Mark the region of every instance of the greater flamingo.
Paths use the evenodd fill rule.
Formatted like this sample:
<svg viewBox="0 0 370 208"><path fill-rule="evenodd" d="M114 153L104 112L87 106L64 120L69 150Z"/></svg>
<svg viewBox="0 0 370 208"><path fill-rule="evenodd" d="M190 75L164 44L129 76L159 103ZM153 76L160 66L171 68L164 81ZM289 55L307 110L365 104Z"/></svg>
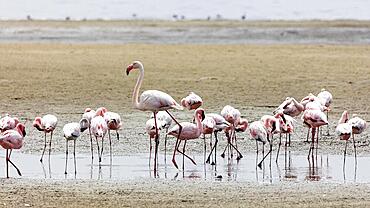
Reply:
<svg viewBox="0 0 370 208"><path fill-rule="evenodd" d="M8 115L10 114L6 114L4 118L3 116L0 120L0 131L2 132L8 130L14 129L19 122L19 119L16 117L12 117Z"/></svg>
<svg viewBox="0 0 370 208"><path fill-rule="evenodd" d="M184 156L191 160L192 163L196 165L195 161L187 155L185 153L186 142L189 140L198 139L201 134L203 130L202 124L201 122L205 117L204 111L202 108L198 108L195 112L195 125L194 123L186 122L181 122L180 125L177 125L173 127L169 130L168 134L177 138L177 140L175 144L175 148L173 156L173 161L174 165L178 170L178 167L175 159L176 153L176 151L182 154L183 156L183 162L182 167L184 172ZM183 153L178 149L181 143L181 141L184 141L183 149ZM180 131L180 126L182 127L182 131Z"/></svg>
<svg viewBox="0 0 370 208"><path fill-rule="evenodd" d="M48 114L42 117L36 117L34 120L33 125L37 130L42 131L43 131L45 135L44 137L45 143L44 142L44 147L40 161L41 163L43 160L43 158L46 148L47 145L46 136L47 133L50 133L49 152L49 159L50 157L51 151L51 147L53 132L55 129L57 125L57 121L58 121L56 116L49 114Z"/></svg>
<svg viewBox="0 0 370 208"><path fill-rule="evenodd" d="M105 120L102 116L95 116L91 121L91 131L94 136L95 136L98 150L99 164L102 160L103 148L104 138L108 130L108 128L107 124ZM102 147L100 152L99 142L98 144L98 138L101 138L102 142Z"/></svg>
<svg viewBox="0 0 370 208"><path fill-rule="evenodd" d="M325 106L326 107L325 111L327 112L327 118L329 123L329 111L331 110L330 108L331 102L332 104L333 97L331 93L323 88L322 90L321 88L321 91L317 96L319 99L321 103L321 105ZM327 135L329 135L329 124L327 127Z"/></svg>
<svg viewBox="0 0 370 208"><path fill-rule="evenodd" d="M10 160L10 157L13 149L20 149L23 145L23 140L26 135L25 127L23 123L18 123L14 129L8 130L5 131L0 133L0 144L5 150L6 148L6 158L5 156L6 162L6 175L8 179L9 177L8 164L9 162L17 171L21 177L21 173L17 166Z"/></svg>
<svg viewBox="0 0 370 208"><path fill-rule="evenodd" d="M225 151L226 151L228 147L230 151L228 152L231 152L231 157L233 157L232 150L231 148L235 149L238 154L237 158L235 159L239 160L243 157L239 150L236 148L237 144L235 132L236 125L239 123L241 116L241 115L240 111L229 105L227 105L222 109L221 114L231 125L230 124L230 128L224 129L226 130L227 140L228 143L220 157L224 157L225 155ZM231 143L235 142L235 146Z"/></svg>
<svg viewBox="0 0 370 208"><path fill-rule="evenodd" d="M76 158L75 153L76 141L80 134L82 132L89 128L89 123L87 119L81 119L79 123L68 123L64 125L63 130L63 134L66 140L66 157L65 170L65 174L67 174L68 153L68 141L73 141L74 143L74 147L73 152L74 160L75 174L77 173L76 168Z"/></svg>
<svg viewBox="0 0 370 208"><path fill-rule="evenodd" d="M190 92L190 94L186 97L181 100L181 105L189 110L191 110L199 108L203 103L203 102L200 96L194 93L195 92Z"/></svg>
<svg viewBox="0 0 370 208"><path fill-rule="evenodd" d="M214 128L215 143L212 147L212 136L211 139L211 150L207 158L206 163L210 163L210 159L212 155L213 151L215 151L214 158L214 162L211 164L216 164L216 160L217 156L216 152L217 148L218 138L217 139L218 132L223 131L223 130L231 125L230 123L226 121L226 119L222 116L218 114L214 113L208 113L210 114L206 114L206 116L213 118L216 124Z"/></svg>
<svg viewBox="0 0 370 208"><path fill-rule="evenodd" d="M139 94L140 88L144 78L144 68L143 64L139 61L135 61L126 68L126 73L128 76L131 70L137 69L141 72L138 78L133 92L132 103L134 108L143 111L153 111L154 120L157 121L156 116L157 112L162 111L166 111L178 126L179 130L178 141L182 132L182 127L178 121L169 113L168 109L176 109L181 110L184 108L178 104L170 95L161 91L155 90L150 90L144 91L141 95L139 101ZM156 132L155 145L154 172L157 172L157 154L158 152L159 136ZM173 157L172 161L176 167L177 166L176 162ZM174 149L174 156L176 152L176 148ZM156 121L155 124L157 126ZM155 128L158 129L158 127Z"/></svg>

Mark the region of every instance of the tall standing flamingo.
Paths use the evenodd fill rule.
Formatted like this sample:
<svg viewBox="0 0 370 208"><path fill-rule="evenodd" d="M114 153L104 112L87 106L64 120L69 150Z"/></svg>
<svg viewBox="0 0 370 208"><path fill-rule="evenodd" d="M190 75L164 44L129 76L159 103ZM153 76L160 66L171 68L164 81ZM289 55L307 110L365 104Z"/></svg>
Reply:
<svg viewBox="0 0 370 208"><path fill-rule="evenodd" d="M10 160L10 157L13 149L20 149L23 145L23 140L26 135L25 127L23 123L18 123L14 129L4 131L0 133L0 144L5 150L6 148L6 157L5 155L6 162L6 175L8 179L9 177L8 164L9 162L17 171L21 177L21 173L17 166Z"/></svg>
<svg viewBox="0 0 370 208"><path fill-rule="evenodd" d="M65 174L67 174L68 153L68 141L73 141L74 143L74 147L73 152L74 160L75 174L77 173L76 166L76 158L75 153L76 141L80 134L82 132L89 128L89 123L87 119L81 119L79 123L68 123L64 125L63 130L63 134L66 140L66 157L65 170Z"/></svg>
<svg viewBox="0 0 370 208"><path fill-rule="evenodd" d="M144 78L144 68L143 64L139 61L135 61L126 68L126 73L128 76L131 70L137 69L141 72L138 78L133 92L132 103L134 108L143 111L152 111L154 116L154 120L157 121L156 116L157 112L162 111L166 111L174 121L179 127L179 131L178 140L179 140L182 129L182 127L178 121L169 113L168 109L176 109L181 110L184 108L178 104L170 95L161 91L155 90L150 90L144 91L141 95L139 101L139 94L140 88ZM158 152L159 136L156 132L155 145L154 171L157 172L157 154ZM174 157L173 157L172 161L176 167L177 166L176 162ZM175 156L176 151L176 147L174 150L174 154ZM158 127L155 128L157 131Z"/></svg>
<svg viewBox="0 0 370 208"><path fill-rule="evenodd" d="M12 117L8 115L10 114L6 114L5 116L0 119L0 131L2 132L8 130L14 129L19 122L19 119L16 117Z"/></svg>
<svg viewBox="0 0 370 208"><path fill-rule="evenodd" d="M321 88L321 92L316 96L320 99L321 104L327 108L325 110L327 114L328 123L329 121L329 111L331 110L330 108L331 102L332 104L333 97L331 93L323 88L322 90ZM327 135L329 135L329 124L327 127Z"/></svg>
<svg viewBox="0 0 370 208"><path fill-rule="evenodd" d="M82 115L82 119L87 119L88 123L89 121L89 125L88 127L89 131L90 143L91 151L92 161L94 157L93 154L93 142L91 130L91 123L92 117L93 119L96 115L96 111L90 108L86 108L84 114Z"/></svg>
<svg viewBox="0 0 370 208"><path fill-rule="evenodd" d="M51 147L53 132L55 129L57 125L57 121L58 121L56 116L49 114L48 114L42 117L36 117L34 120L33 125L37 130L42 131L43 131L45 135L44 137L45 143L44 142L44 147L40 161L41 163L43 160L43 158L46 148L47 145L46 136L47 133L50 133L49 152L49 159L50 157L51 151Z"/></svg>
<svg viewBox="0 0 370 208"><path fill-rule="evenodd" d="M203 103L203 102L200 96L194 93L195 92L190 92L190 94L186 97L181 100L181 105L189 110L191 110L199 108Z"/></svg>
<svg viewBox="0 0 370 208"><path fill-rule="evenodd" d="M206 116L213 118L216 124L214 128L215 143L214 144L211 148L211 150L207 158L206 163L210 163L210 161L210 159L213 153L213 151L215 152L214 157L214 162L211 163L212 164L216 164L217 153L217 149L218 137L217 138L218 132L223 131L223 130L231 125L230 123L226 121L226 119L222 116L218 114L214 113L208 113L210 114L206 114ZM211 141L212 143L212 139L211 137Z"/></svg>
<svg viewBox="0 0 370 208"><path fill-rule="evenodd" d="M102 116L95 116L91 121L91 131L94 136L95 136L98 150L99 164L102 160L103 148L104 141L104 138L108 130L108 128L107 124L105 120ZM102 141L101 140L102 145L101 152L100 149L98 139L99 137Z"/></svg>
<svg viewBox="0 0 370 208"><path fill-rule="evenodd" d="M186 142L189 140L198 139L201 134L203 130L202 124L201 122L205 117L204 111L202 108L198 108L195 112L195 125L194 123L186 122L181 122L180 124L182 127L182 131L180 131L179 125L173 127L169 130L168 134L172 136L177 137L177 140L175 146L175 150L173 156L173 161L176 168L178 169L178 167L176 161L175 162L176 151L182 154L183 156L183 162L182 167L184 172L184 156L191 160L192 163L196 165L195 161L187 155L185 153ZM178 149L182 141L184 141L183 150L182 152Z"/></svg>

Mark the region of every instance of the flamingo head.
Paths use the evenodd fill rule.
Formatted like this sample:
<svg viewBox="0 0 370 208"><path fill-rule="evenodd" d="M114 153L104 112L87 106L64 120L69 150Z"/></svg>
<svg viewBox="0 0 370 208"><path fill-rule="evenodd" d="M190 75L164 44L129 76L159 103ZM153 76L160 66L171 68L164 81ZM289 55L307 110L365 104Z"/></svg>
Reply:
<svg viewBox="0 0 370 208"><path fill-rule="evenodd" d="M26 136L25 125L22 123L18 123L16 127L19 133L24 137Z"/></svg>
<svg viewBox="0 0 370 208"><path fill-rule="evenodd" d="M33 126L38 130L40 131L44 131L43 126L42 128L41 122L42 118L40 117L36 117L33 122Z"/></svg>
<svg viewBox="0 0 370 208"><path fill-rule="evenodd" d="M80 123L80 131L83 132L87 129L88 129L90 124L88 120L89 119L84 118L82 119L81 119L79 123Z"/></svg>
<svg viewBox="0 0 370 208"><path fill-rule="evenodd" d="M141 68L143 68L143 64L139 61L134 61L133 63L128 66L127 65L126 71L126 75L128 76L131 70Z"/></svg>
<svg viewBox="0 0 370 208"><path fill-rule="evenodd" d="M341 116L340 121L339 119L338 123L346 123L349 119L349 115L348 111L344 111Z"/></svg>
<svg viewBox="0 0 370 208"><path fill-rule="evenodd" d="M200 108L198 108L195 112L195 116L196 116L202 121L203 121L205 117L205 113L204 109Z"/></svg>
<svg viewBox="0 0 370 208"><path fill-rule="evenodd" d="M91 111L92 109L90 108L86 108L84 112L86 113Z"/></svg>

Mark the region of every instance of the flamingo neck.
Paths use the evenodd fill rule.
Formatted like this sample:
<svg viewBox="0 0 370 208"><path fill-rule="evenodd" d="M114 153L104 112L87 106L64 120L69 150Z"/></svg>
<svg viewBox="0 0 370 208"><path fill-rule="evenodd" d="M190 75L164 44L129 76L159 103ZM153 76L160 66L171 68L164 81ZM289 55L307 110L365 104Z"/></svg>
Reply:
<svg viewBox="0 0 370 208"><path fill-rule="evenodd" d="M144 78L144 67L142 65L139 67L140 73L140 74L137 80L133 93L132 101L133 107L138 109L140 107L139 98L138 100L140 88L143 80Z"/></svg>
<svg viewBox="0 0 370 208"><path fill-rule="evenodd" d="M197 127L197 128L201 133L203 130L203 126L201 122L200 116L197 114L196 113L195 120Z"/></svg>

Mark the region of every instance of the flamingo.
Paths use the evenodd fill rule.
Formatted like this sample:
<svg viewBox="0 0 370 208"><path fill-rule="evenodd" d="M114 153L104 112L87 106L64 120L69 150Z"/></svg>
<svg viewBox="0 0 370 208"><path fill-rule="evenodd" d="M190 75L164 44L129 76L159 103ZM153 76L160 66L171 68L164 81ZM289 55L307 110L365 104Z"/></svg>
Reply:
<svg viewBox="0 0 370 208"><path fill-rule="evenodd" d="M305 111L308 110L316 110L325 111L326 109L326 107L322 105L320 99L311 93L309 95L302 99L301 104L305 107ZM305 123L304 123L307 128L308 126L308 131L307 135L306 142L308 142L309 134L309 130L310 132L311 127Z"/></svg>
<svg viewBox="0 0 370 208"><path fill-rule="evenodd" d="M352 128L352 136L354 145L355 159L356 157L356 152L355 139L354 135L356 134L360 134L366 130L367 125L366 121L362 119L356 115L354 114L352 118L351 119L350 118L348 122L351 126Z"/></svg>
<svg viewBox="0 0 370 208"><path fill-rule="evenodd" d="M20 177L21 173L17 166L10 160L10 157L13 149L20 149L23 145L23 140L26 135L25 127L23 123L18 123L15 128L10 130L6 130L0 133L0 144L5 150L6 148L6 158L5 156L6 162L6 175L8 179L9 177L8 164L9 162L17 171Z"/></svg>
<svg viewBox="0 0 370 208"><path fill-rule="evenodd" d="M19 119L16 117L12 117L8 115L10 114L6 114L4 118L3 116L0 120L0 131L2 132L8 130L14 129L19 122Z"/></svg>
<svg viewBox="0 0 370 208"><path fill-rule="evenodd" d="M107 124L108 130L108 134L110 145L110 154L112 155L111 137L110 132L111 130L116 131L117 140L119 140L119 135L118 130L121 128L122 124L120 115L114 112L111 112L109 111L104 113L104 118Z"/></svg>
<svg viewBox="0 0 370 208"><path fill-rule="evenodd" d="M269 154L271 154L272 150L273 142L273 135L279 133L281 133L280 132L282 128L285 132L287 130L285 116L284 118L284 114L280 113L277 114L273 116L269 115L265 115L261 117L261 120L266 130L267 134L267 141L269 142L270 146L269 152L265 155L258 165L259 169L260 167L261 169L262 163Z"/></svg>
<svg viewBox="0 0 370 208"><path fill-rule="evenodd" d="M126 68L126 74L129 75L130 71L137 69L141 72L138 78L133 92L132 103L134 108L143 111L149 111L153 112L154 119L156 122L156 116L157 112L162 111L166 111L168 115L172 118L179 128L178 141L182 132L182 127L178 121L169 113L168 109L174 109L181 110L184 108L178 104L170 95L161 91L155 90L150 90L144 91L141 95L139 101L139 91L144 78L144 68L143 64L139 61L135 61ZM155 160L154 169L155 173L157 169L157 156L159 140L159 136L157 131L155 141L155 155L154 162ZM172 162L177 166L174 156ZM176 151L176 147L173 154L175 155ZM158 126L154 129L158 130Z"/></svg>
<svg viewBox="0 0 370 208"><path fill-rule="evenodd" d="M216 124L214 128L215 143L214 144L211 148L211 150L207 158L206 163L210 163L210 159L212 155L213 151L215 151L215 154L214 163L211 164L216 164L217 153L216 155L216 153L218 140L217 136L218 132L223 131L223 130L231 125L230 123L226 121L226 119L222 116L218 114L214 113L210 113L205 115L207 116L205 117L209 117L213 118Z"/></svg>
<svg viewBox="0 0 370 208"><path fill-rule="evenodd" d="M321 91L317 96L319 99L322 105L326 107L325 112L326 110L327 116L328 122L329 120L329 111L331 110L330 108L331 102L332 104L333 97L331 93L323 88L322 90L321 88ZM328 125L327 131L327 135L329 135L329 127Z"/></svg>
<svg viewBox="0 0 370 208"><path fill-rule="evenodd" d="M91 129L91 124L90 126L92 118L94 118L96 115L96 111L91 109L92 108L86 108L84 114L82 115L82 119L87 119L88 123L89 121L89 125L88 127L89 131L90 143L91 149L92 161L94 157L93 154L93 143Z"/></svg>
<svg viewBox="0 0 370 208"><path fill-rule="evenodd" d="M306 109L303 114L302 117L303 122L311 129L312 129L312 141L311 146L309 150L309 155L314 148L314 144L315 138L316 128L318 128L323 125L327 125L328 123L326 115L320 110L318 109ZM317 146L318 144L318 137L317 139Z"/></svg>
<svg viewBox="0 0 370 208"><path fill-rule="evenodd" d="M296 122L294 118L288 115L286 115L284 114L286 128L280 128L279 144L277 153L276 162L278 161L278 158L281 145L281 139L283 133L284 135L285 133L286 137L285 145L289 144L290 147L290 141L291 133L295 132L294 131L294 123ZM287 142L287 138L289 135L289 142ZM285 125L279 125L282 127Z"/></svg>
<svg viewBox="0 0 370 208"><path fill-rule="evenodd" d="M203 102L200 96L199 96L193 92L189 92L191 93L186 97L181 100L181 105L189 110L191 110L199 108L203 103Z"/></svg>
<svg viewBox="0 0 370 208"><path fill-rule="evenodd" d="M68 123L64 125L63 129L63 133L66 140L66 157L65 170L65 174L67 174L68 153L68 141L72 141L74 142L74 146L73 153L74 158L75 174L77 173L76 168L76 162L75 151L76 141L78 137L79 137L81 132L83 132L87 129L89 128L89 123L87 119L81 119L79 123Z"/></svg>
<svg viewBox="0 0 370 208"><path fill-rule="evenodd" d="M237 144L235 132L236 125L239 123L241 116L241 115L240 111L229 105L227 105L222 109L221 114L231 125L230 124L230 128L226 128L226 134L228 138L228 143L220 157L224 157L225 155L225 151L229 148L231 153L231 157L233 156L231 148L235 149L237 151L238 155L236 159L239 160L243 157L239 150L236 148ZM234 141L236 146L232 145L233 141Z"/></svg>
<svg viewBox="0 0 370 208"><path fill-rule="evenodd" d="M167 136L168 130L172 123L172 118L167 113L163 111L159 111L156 116L158 121L162 121L161 122L163 126L162 128L166 130L165 133L165 162L166 160L167 140ZM151 118L154 118L154 112L151 116Z"/></svg>
<svg viewBox="0 0 370 208"><path fill-rule="evenodd" d="M91 131L94 136L95 136L98 150L99 164L101 161L101 160L103 152L103 146L104 138L108 130L108 128L107 124L105 120L102 116L95 116L91 121ZM102 148L100 152L99 142L98 144L98 138L101 138L102 142Z"/></svg>
<svg viewBox="0 0 370 208"><path fill-rule="evenodd" d="M189 140L198 139L201 134L203 130L202 124L201 122L205 117L204 111L202 108L198 108L195 112L194 116L195 118L195 125L194 123L186 122L181 122L180 125L177 125L173 127L169 130L168 135L170 135L176 137L177 139L173 156L173 161L174 165L178 170L178 167L176 161L175 162L176 151L182 154L183 156L183 162L182 167L184 172L184 156L188 158L195 165L196 165L195 161L187 155L185 153L186 142ZM178 149L181 143L181 141L184 141L183 149L183 153ZM180 126L182 127L182 131L180 131Z"/></svg>
<svg viewBox="0 0 370 208"><path fill-rule="evenodd" d="M158 132L158 136L160 135L160 131L161 131L164 125L164 122L163 124L161 119L160 121L157 117L157 121L158 129L156 129L156 121L155 123L154 118L149 118L151 119L147 120L145 128L146 131L149 136L150 146L150 153L149 162L150 164L152 149L152 139L155 139L156 133L157 132ZM172 122L172 119L171 120Z"/></svg>
<svg viewBox="0 0 370 208"><path fill-rule="evenodd" d="M257 156L256 161L257 163L258 157L258 142L260 142L264 145L262 145L263 150L262 151L262 155L264 155L264 147L267 142L267 136L268 134L265 127L263 122L260 120L259 120L251 123L249 127L249 131L251 138L255 140L256 142L256 152Z"/></svg>
<svg viewBox="0 0 370 208"><path fill-rule="evenodd" d="M212 139L212 135L214 132L216 124L215 120L211 117L206 115L203 121L202 122L203 132L202 130L204 142L204 161L206 164L206 145L205 141L206 139L206 135L208 134L210 135L210 139Z"/></svg>
<svg viewBox="0 0 370 208"><path fill-rule="evenodd" d="M348 140L349 140L352 134L352 127L350 123L348 122L349 118L349 115L347 111L344 111L341 116L341 117L338 122L338 124L335 131L338 136L340 139L341 140L345 140L346 142L344 153L344 163L345 161L346 153ZM355 143L354 146L355 148Z"/></svg>
<svg viewBox="0 0 370 208"><path fill-rule="evenodd" d="M273 113L275 114L280 111L286 115L288 115L294 117L298 116L300 113L304 111L304 107L301 103L297 102L294 98L288 97L287 97L285 101L277 108L275 110Z"/></svg>
<svg viewBox="0 0 370 208"><path fill-rule="evenodd" d="M49 157L50 159L51 149L51 145L53 133L57 125L57 121L58 121L56 116L49 114L48 114L42 117L36 117L34 120L33 125L37 130L42 131L45 133L45 140L44 147L40 161L41 162L43 161L43 157L45 152L47 143L46 138L46 134L49 133L50 133L49 152Z"/></svg>

